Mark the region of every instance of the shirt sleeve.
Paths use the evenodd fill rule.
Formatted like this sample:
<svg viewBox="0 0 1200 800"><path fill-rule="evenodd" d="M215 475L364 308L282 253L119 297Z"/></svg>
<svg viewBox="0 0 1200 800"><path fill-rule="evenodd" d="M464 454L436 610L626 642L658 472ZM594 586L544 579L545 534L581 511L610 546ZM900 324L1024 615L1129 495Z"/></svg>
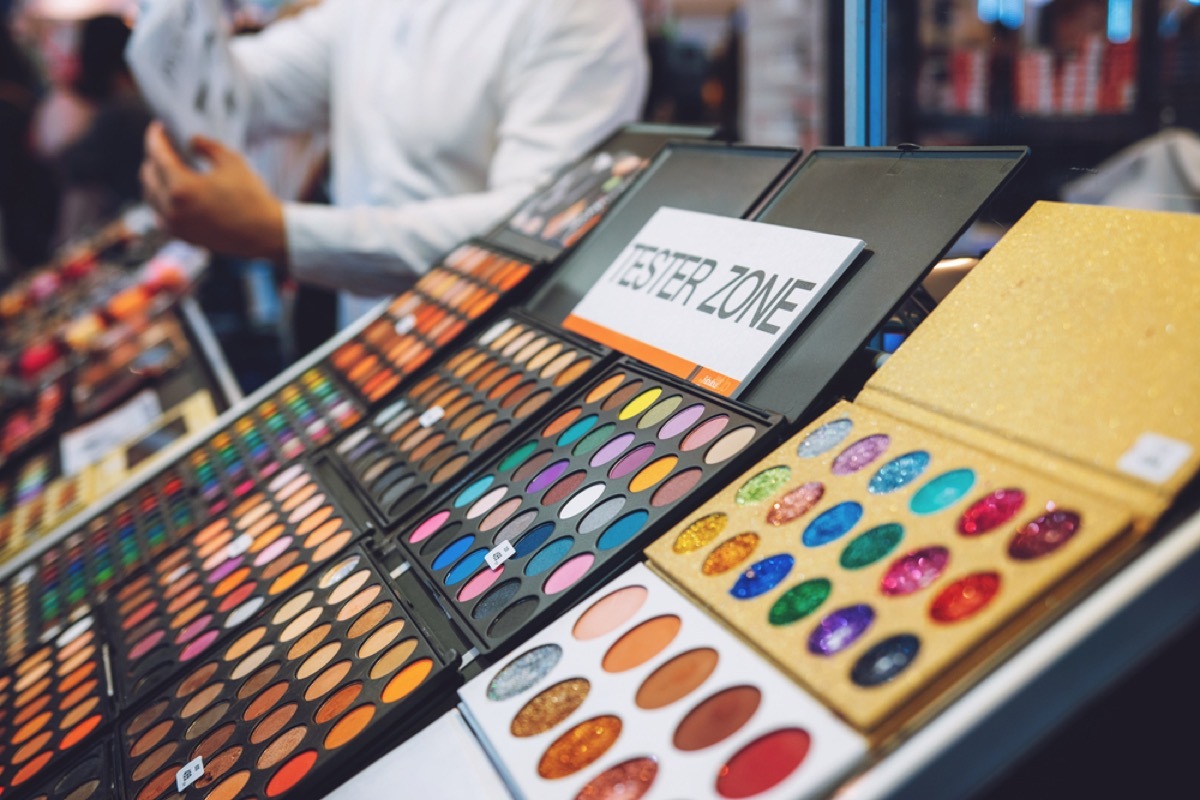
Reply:
<svg viewBox="0 0 1200 800"><path fill-rule="evenodd" d="M453 246L492 227L554 173L618 127L638 117L645 97L648 70L640 21L630 0L542 0L528 24L515 32L509 49L514 55L499 85L501 114L485 190L391 207L329 207L287 203L284 213L290 264L293 274L300 280L370 296L398 292Z"/></svg>
<svg viewBox="0 0 1200 800"><path fill-rule="evenodd" d="M346 3L335 0L323 0L320 4L293 17L281 20L254 35L234 37L229 47L247 94L249 108L248 137L252 140L276 134L303 132L326 128L328 124L333 48L341 14L350 13Z"/></svg>

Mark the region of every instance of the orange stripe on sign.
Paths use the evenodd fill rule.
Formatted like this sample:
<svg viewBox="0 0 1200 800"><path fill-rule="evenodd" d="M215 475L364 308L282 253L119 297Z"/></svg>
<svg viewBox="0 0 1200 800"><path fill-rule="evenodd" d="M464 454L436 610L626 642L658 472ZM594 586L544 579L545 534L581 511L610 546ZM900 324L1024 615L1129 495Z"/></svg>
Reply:
<svg viewBox="0 0 1200 800"><path fill-rule="evenodd" d="M691 383L701 386L721 396L730 397L736 388L740 385L740 381L706 368L701 368L697 374L690 379Z"/></svg>
<svg viewBox="0 0 1200 800"><path fill-rule="evenodd" d="M687 379L699 365L652 346L575 315L569 315L562 323L565 329L584 335L593 340L659 368L673 375Z"/></svg>

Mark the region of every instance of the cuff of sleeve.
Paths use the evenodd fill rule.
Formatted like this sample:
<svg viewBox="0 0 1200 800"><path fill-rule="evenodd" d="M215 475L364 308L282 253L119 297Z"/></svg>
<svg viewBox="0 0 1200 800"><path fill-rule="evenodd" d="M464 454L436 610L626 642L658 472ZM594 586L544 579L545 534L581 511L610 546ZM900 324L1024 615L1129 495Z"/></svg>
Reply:
<svg viewBox="0 0 1200 800"><path fill-rule="evenodd" d="M323 205L288 202L283 205L284 224L290 272L296 280L333 289L344 290L370 297L393 294L410 286L415 273L403 259L395 255L356 248L353 243L363 241L363 237L355 230L370 222L356 219L354 211Z"/></svg>

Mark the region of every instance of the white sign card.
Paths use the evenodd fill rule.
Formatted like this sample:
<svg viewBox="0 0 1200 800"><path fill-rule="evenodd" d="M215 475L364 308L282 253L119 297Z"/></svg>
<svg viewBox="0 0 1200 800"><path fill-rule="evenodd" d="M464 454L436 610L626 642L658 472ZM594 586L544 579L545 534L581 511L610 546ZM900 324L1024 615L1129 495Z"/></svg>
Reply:
<svg viewBox="0 0 1200 800"><path fill-rule="evenodd" d="M62 470L65 475L75 475L88 466L99 461L116 447L128 441L132 432L143 431L162 415L162 408L158 396L149 388L140 392L118 407L88 423L79 426L65 433L60 440L60 455Z"/></svg>
<svg viewBox="0 0 1200 800"><path fill-rule="evenodd" d="M563 322L563 326L727 397L762 368L865 246L862 240L663 207L647 222Z"/></svg>
<svg viewBox="0 0 1200 800"><path fill-rule="evenodd" d="M201 135L218 140L235 150L243 148L248 120L248 101L246 89L229 49L229 40L219 0L151 0L143 3L125 54L143 97L161 120L178 151L190 159L189 144L194 136Z"/></svg>

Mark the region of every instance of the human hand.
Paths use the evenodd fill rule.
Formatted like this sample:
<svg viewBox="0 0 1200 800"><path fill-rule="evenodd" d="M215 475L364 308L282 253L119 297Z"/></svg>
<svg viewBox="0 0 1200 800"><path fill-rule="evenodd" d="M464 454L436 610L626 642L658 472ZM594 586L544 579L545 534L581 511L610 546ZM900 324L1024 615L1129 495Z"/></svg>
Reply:
<svg viewBox="0 0 1200 800"><path fill-rule="evenodd" d="M162 124L156 121L149 126L146 136L146 155L140 173L145 198L158 215L165 229L172 235L219 253L249 258L266 258L279 262L286 260L286 237L281 203L240 154L211 139L197 136L190 142L194 152L209 165L207 171L198 171L183 161L171 143Z"/></svg>

